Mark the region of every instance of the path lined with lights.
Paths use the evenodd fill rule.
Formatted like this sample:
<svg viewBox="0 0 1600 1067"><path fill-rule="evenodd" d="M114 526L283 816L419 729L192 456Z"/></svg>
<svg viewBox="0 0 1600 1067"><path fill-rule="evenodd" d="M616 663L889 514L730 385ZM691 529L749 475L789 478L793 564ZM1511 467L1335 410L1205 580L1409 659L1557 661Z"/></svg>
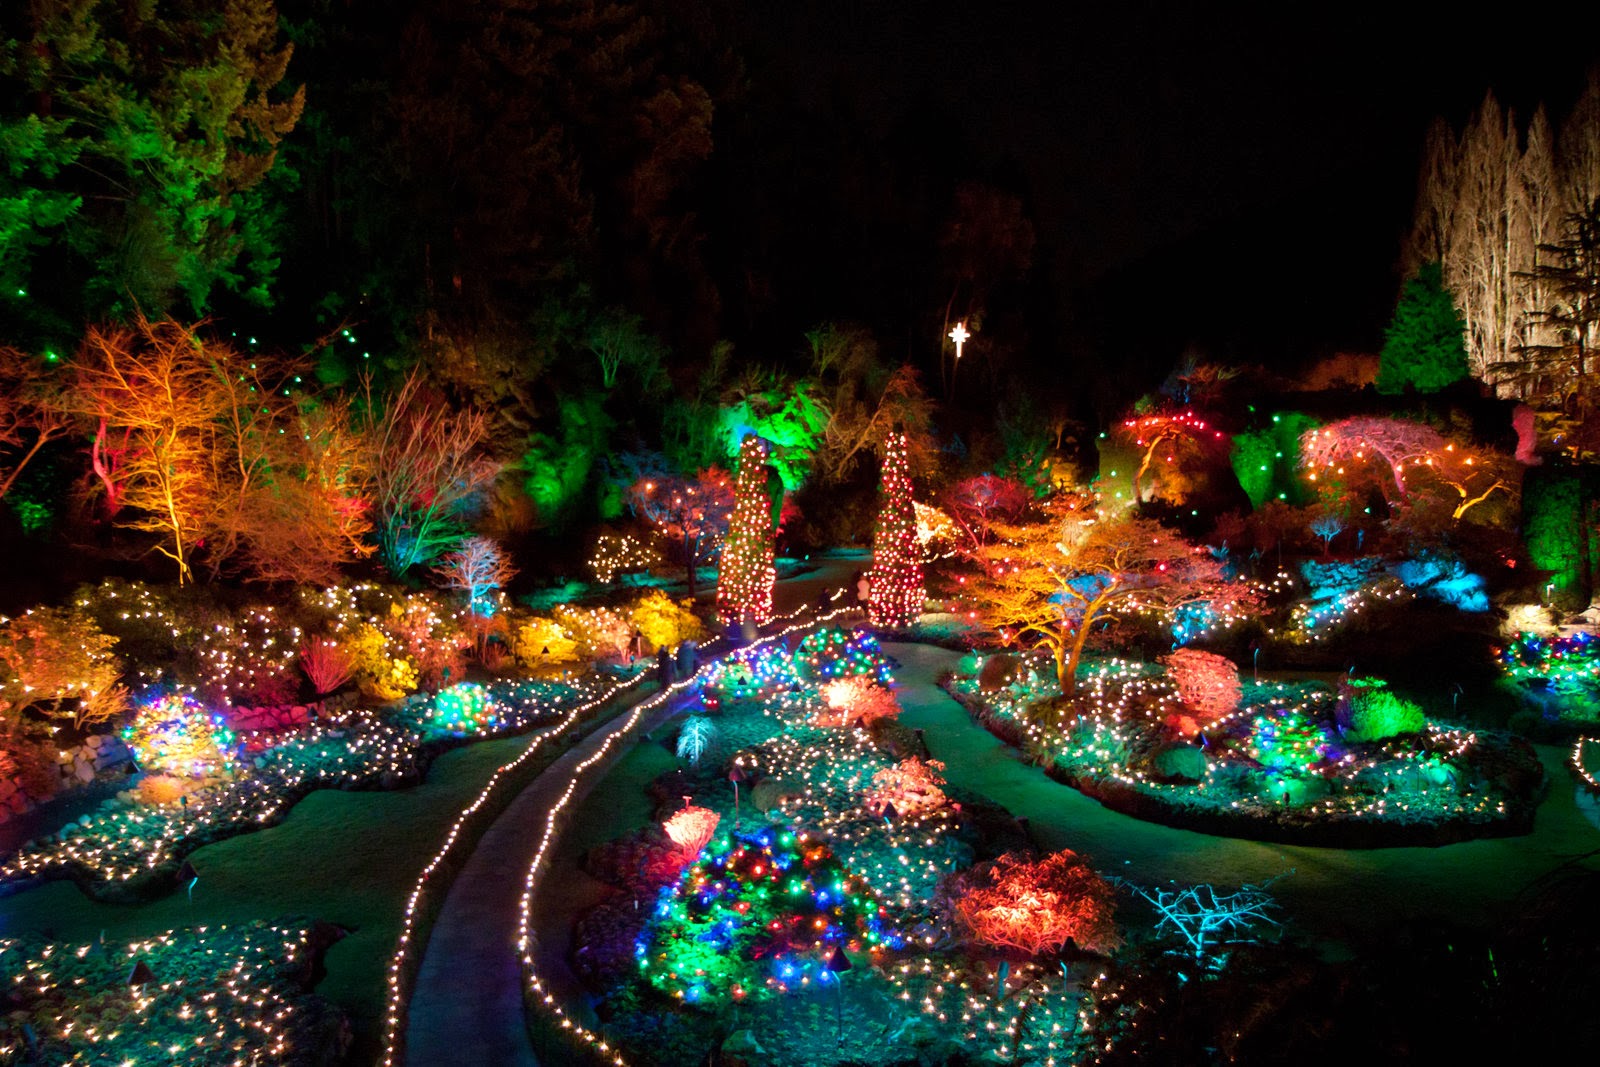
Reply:
<svg viewBox="0 0 1600 1067"><path fill-rule="evenodd" d="M416 983L407 998L396 979L400 955L413 950L414 909L409 910L391 974L391 992L382 1061L386 1067L402 1061L423 1066L454 1062L516 1065L536 1063L523 1015L525 968L532 968L531 896L536 877L555 840L588 792L603 778L603 769L633 741L675 712L673 700L690 686L687 680L642 699L556 760L513 800L478 841L460 873L454 879L428 937ZM846 589L833 590L825 611L807 610L852 561L833 559L796 582L780 584L777 600L790 609L762 644L845 614ZM529 751L561 731L559 727L529 743ZM395 1029L404 1021L403 1045ZM539 833L537 849L529 849L535 833ZM571 1026L557 1006L554 1013ZM454 830L441 853L455 840Z"/></svg>

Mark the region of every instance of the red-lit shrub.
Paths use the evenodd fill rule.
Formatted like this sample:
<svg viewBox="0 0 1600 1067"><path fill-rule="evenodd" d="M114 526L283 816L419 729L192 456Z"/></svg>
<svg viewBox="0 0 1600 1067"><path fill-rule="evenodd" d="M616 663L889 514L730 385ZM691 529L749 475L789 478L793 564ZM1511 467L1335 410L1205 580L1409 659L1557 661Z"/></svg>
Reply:
<svg viewBox="0 0 1600 1067"><path fill-rule="evenodd" d="M870 728L875 722L896 717L901 710L892 692L865 676L858 675L826 682L820 687L825 707L815 715L814 720L818 726L839 727L859 724Z"/></svg>
<svg viewBox="0 0 1600 1067"><path fill-rule="evenodd" d="M354 678L356 667L356 660L347 649L337 641L329 638L311 640L301 647L299 654L299 664L319 697L339 690Z"/></svg>
<svg viewBox="0 0 1600 1067"><path fill-rule="evenodd" d="M676 812L663 823L665 833L681 851L689 862L693 862L713 836L720 820L719 814L713 810L697 806L688 806Z"/></svg>
<svg viewBox="0 0 1600 1067"><path fill-rule="evenodd" d="M925 761L914 757L875 773L863 805L875 815L883 815L890 806L902 817L912 816L937 809L947 804L947 798L941 787L946 782L940 773L946 765L938 761Z"/></svg>
<svg viewBox="0 0 1600 1067"><path fill-rule="evenodd" d="M1236 666L1227 657L1193 649L1181 649L1160 660L1168 669L1178 689L1187 714L1169 723L1181 733L1191 735L1204 731L1238 707L1241 697L1241 687Z"/></svg>
<svg viewBox="0 0 1600 1067"><path fill-rule="evenodd" d="M1036 860L1014 852L956 874L946 881L942 890L947 907L955 921L973 942L1035 955L1058 951L1070 940L1084 950L1104 953L1120 943L1113 920L1113 888L1072 851L1064 850Z"/></svg>

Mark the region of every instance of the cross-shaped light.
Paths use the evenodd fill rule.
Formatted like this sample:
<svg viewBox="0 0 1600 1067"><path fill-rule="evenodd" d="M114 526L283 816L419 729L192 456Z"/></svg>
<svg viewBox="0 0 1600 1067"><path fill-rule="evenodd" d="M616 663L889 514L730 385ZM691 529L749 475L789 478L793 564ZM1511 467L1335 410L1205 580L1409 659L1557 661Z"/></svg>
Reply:
<svg viewBox="0 0 1600 1067"><path fill-rule="evenodd" d="M957 362L961 358L963 345L970 336L963 322L958 322L948 335L955 344L956 348L956 357Z"/></svg>

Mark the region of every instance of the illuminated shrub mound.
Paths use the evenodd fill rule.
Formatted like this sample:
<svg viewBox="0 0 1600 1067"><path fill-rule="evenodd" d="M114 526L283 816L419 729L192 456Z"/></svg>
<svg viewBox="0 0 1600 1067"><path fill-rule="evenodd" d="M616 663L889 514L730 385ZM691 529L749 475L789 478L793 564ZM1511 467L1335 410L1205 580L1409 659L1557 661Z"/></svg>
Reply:
<svg viewBox="0 0 1600 1067"><path fill-rule="evenodd" d="M859 724L869 728L877 722L897 717L901 709L892 692L862 674L826 682L820 688L824 704L813 719L816 725L827 727L839 727Z"/></svg>
<svg viewBox="0 0 1600 1067"><path fill-rule="evenodd" d="M205 777L221 773L231 761L229 750L237 740L219 716L213 714L191 697L176 694L162 697L139 708L132 724L122 730L123 739L133 751L141 768L179 776Z"/></svg>
<svg viewBox="0 0 1600 1067"><path fill-rule="evenodd" d="M659 590L651 590L641 596L629 609L629 618L632 626L638 630L650 648L673 648L687 640L701 641L704 637L704 626L693 610L693 602L687 599L676 602Z"/></svg>
<svg viewBox="0 0 1600 1067"><path fill-rule="evenodd" d="M875 815L882 816L891 808L901 817L914 817L942 808L949 800L941 787L947 783L941 773L946 764L935 760L925 761L914 757L874 773L871 787L866 794L863 806Z"/></svg>
<svg viewBox="0 0 1600 1067"><path fill-rule="evenodd" d="M1247 744L1249 755L1264 768L1279 774L1294 775L1312 774L1328 754L1332 742L1331 731L1326 723L1302 712L1281 709L1269 714L1255 716Z"/></svg>
<svg viewBox="0 0 1600 1067"><path fill-rule="evenodd" d="M559 668L577 665L579 658L577 643L561 624L550 618L535 617L516 627L513 633L513 654L520 665L534 670Z"/></svg>
<svg viewBox="0 0 1600 1067"><path fill-rule="evenodd" d="M1160 660L1168 668L1184 706L1185 714L1175 717L1174 725L1185 735L1193 735L1208 728L1238 707L1242 694L1236 666L1227 657L1193 649L1181 649Z"/></svg>
<svg viewBox="0 0 1600 1067"><path fill-rule="evenodd" d="M591 608L563 605L553 610L554 619L573 640L577 657L583 660L620 659L625 655L632 629L628 620L617 612L605 607Z"/></svg>
<svg viewBox="0 0 1600 1067"><path fill-rule="evenodd" d="M442 691L435 697L429 721L432 726L452 733L466 735L479 733L494 728L500 720L499 711L486 688L479 683L460 683Z"/></svg>
<svg viewBox="0 0 1600 1067"><path fill-rule="evenodd" d="M862 631L847 631L841 628L827 628L812 633L803 640L794 655L794 671L802 681L817 683L857 676L869 677L886 686L892 683L891 665L872 634Z"/></svg>
<svg viewBox="0 0 1600 1067"><path fill-rule="evenodd" d="M950 877L942 889L953 919L974 943L1036 955L1060 951L1069 941L1091 952L1106 952L1120 943L1113 920L1113 888L1075 853L1065 850L1035 860L1012 852Z"/></svg>
<svg viewBox="0 0 1600 1067"><path fill-rule="evenodd" d="M1403 735L1422 733L1427 727L1426 718L1418 705L1391 692L1384 680L1373 678L1362 678L1341 685L1337 718L1344 740L1354 743L1380 741Z"/></svg>
<svg viewBox="0 0 1600 1067"><path fill-rule="evenodd" d="M884 927L883 910L861 880L846 870L824 844L788 827L774 826L720 836L674 887L664 892L636 948L640 971L654 988L688 1003L757 1000L830 981L827 962L838 947L850 952L874 952L901 947L900 937Z"/></svg>
<svg viewBox="0 0 1600 1067"><path fill-rule="evenodd" d="M764 645L758 648L746 648L738 650L713 664L704 676L704 689L709 696L719 699L743 699L770 696L781 689L788 689L797 682L794 660L777 645Z"/></svg>
<svg viewBox="0 0 1600 1067"><path fill-rule="evenodd" d="M1502 650L1499 656L1501 667L1511 679L1519 683L1546 684L1560 690L1573 691L1596 686L1600 681L1600 641L1591 633L1582 632L1567 636L1546 637L1531 633L1522 633Z"/></svg>

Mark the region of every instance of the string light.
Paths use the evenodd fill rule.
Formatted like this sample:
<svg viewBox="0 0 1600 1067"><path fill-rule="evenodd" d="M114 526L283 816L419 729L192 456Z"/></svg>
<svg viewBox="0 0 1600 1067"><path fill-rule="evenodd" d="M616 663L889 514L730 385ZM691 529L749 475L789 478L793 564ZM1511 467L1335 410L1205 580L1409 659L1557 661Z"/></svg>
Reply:
<svg viewBox="0 0 1600 1067"><path fill-rule="evenodd" d="M869 620L873 625L894 629L902 629L911 625L922 612L926 597L921 559L923 551L918 539L918 521L912 494L906 436L895 432L885 439L881 483L883 501L875 527L873 565L869 574Z"/></svg>
<svg viewBox="0 0 1600 1067"><path fill-rule="evenodd" d="M745 436L741 444L734 488L734 505L727 536L722 549L717 590L717 612L724 624L738 623L748 616L758 624L765 624L772 615L772 594L775 581L773 509L767 493L768 469L768 450L765 442L754 434Z"/></svg>

